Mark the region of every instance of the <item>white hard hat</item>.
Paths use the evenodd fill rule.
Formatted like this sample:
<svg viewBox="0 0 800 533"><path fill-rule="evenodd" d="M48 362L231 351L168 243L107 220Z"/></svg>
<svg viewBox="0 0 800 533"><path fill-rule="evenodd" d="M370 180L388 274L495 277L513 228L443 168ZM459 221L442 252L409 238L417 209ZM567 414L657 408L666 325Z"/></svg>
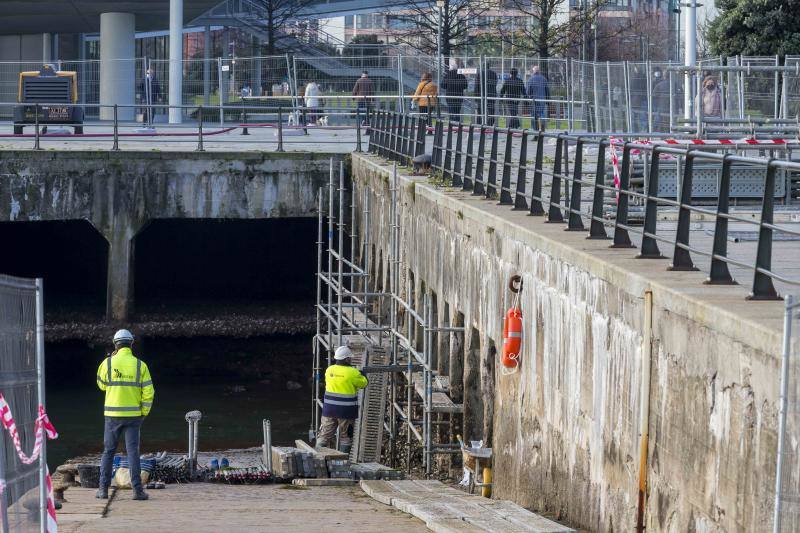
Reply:
<svg viewBox="0 0 800 533"><path fill-rule="evenodd" d="M352 352L348 346L344 345L337 348L335 352L334 359L338 361L344 360L352 357Z"/></svg>
<svg viewBox="0 0 800 533"><path fill-rule="evenodd" d="M131 343L134 341L134 337L131 332L125 329L119 329L115 334L113 338L113 343L126 342Z"/></svg>

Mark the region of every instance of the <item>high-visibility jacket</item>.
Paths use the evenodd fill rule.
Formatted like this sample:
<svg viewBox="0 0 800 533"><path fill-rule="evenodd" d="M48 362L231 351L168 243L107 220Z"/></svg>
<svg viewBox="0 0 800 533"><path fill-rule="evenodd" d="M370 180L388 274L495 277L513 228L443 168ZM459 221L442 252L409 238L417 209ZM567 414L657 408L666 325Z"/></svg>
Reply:
<svg viewBox="0 0 800 533"><path fill-rule="evenodd" d="M368 386L368 380L359 370L351 366L335 364L328 367L325 372L325 381L326 387L322 415L327 417L345 419L355 419L358 414L358 400L357 396L358 390Z"/></svg>
<svg viewBox="0 0 800 533"><path fill-rule="evenodd" d="M115 417L147 416L151 409L154 398L154 389L151 376L147 365L142 361L134 356L130 348L122 347L100 364L97 374L97 383L100 390L105 391L104 415Z"/></svg>

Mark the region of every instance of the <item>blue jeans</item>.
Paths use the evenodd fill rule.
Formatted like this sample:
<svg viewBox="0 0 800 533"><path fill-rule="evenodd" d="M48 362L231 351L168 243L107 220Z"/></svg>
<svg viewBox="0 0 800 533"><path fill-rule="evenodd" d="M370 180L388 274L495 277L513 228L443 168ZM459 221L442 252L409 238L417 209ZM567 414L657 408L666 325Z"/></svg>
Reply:
<svg viewBox="0 0 800 533"><path fill-rule="evenodd" d="M100 487L107 489L110 485L113 460L120 437L124 436L129 465L132 488L136 491L142 491L140 460L140 429L144 417L110 417L106 416L104 430L104 449L101 460Z"/></svg>

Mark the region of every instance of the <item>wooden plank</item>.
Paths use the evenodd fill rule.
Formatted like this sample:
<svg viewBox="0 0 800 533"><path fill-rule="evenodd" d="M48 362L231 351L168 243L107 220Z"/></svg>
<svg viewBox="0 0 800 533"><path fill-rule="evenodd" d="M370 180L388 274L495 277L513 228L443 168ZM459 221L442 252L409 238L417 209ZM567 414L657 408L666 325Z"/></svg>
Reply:
<svg viewBox="0 0 800 533"><path fill-rule="evenodd" d="M316 448L298 438L295 442L296 447L302 451L316 454L326 459L348 459L348 454L334 449L325 447Z"/></svg>

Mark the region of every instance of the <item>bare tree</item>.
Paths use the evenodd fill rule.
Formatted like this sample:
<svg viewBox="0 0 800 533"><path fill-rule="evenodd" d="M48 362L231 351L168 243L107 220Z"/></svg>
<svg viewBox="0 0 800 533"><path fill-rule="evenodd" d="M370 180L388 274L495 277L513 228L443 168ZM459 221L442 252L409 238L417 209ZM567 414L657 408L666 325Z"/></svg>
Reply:
<svg viewBox="0 0 800 533"><path fill-rule="evenodd" d="M505 42L513 44L513 48L523 54L533 54L542 59L565 55L577 49L586 37L604 3L603 0L590 3L585 1L581 7L574 9L570 7L570 0L509 0L507 6L516 17L498 20L496 26L498 36ZM517 24L514 20L526 20L526 24Z"/></svg>
<svg viewBox="0 0 800 533"><path fill-rule="evenodd" d="M444 0L441 12L441 52L443 57L448 58L451 54L472 43L481 36L481 31L489 27L489 23L485 16L494 4L487 0ZM386 15L389 21L399 21L403 27L395 36L397 41L414 47L425 53L433 55L437 52L437 37L439 25L439 10L435 0L407 0L404 4Z"/></svg>
<svg viewBox="0 0 800 533"><path fill-rule="evenodd" d="M303 10L309 6L315 0L253 0L259 11L259 23L252 24L266 34L265 44L267 55L275 55L277 51L276 44L278 39L283 35L289 35L293 33L292 28L296 27L297 31L303 31L296 23Z"/></svg>

